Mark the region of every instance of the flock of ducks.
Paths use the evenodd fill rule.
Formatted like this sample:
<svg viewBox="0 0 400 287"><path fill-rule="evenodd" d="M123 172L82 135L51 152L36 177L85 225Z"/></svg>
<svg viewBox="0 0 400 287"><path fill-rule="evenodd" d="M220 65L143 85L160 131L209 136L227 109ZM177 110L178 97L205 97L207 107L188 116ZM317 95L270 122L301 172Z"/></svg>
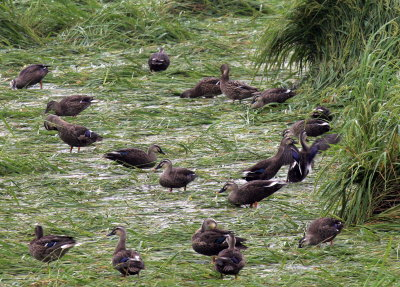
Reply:
<svg viewBox="0 0 400 287"><path fill-rule="evenodd" d="M315 156L341 140L338 134L329 134L314 141L310 146L307 142L307 137L317 137L331 130L329 123L332 119L330 111L324 107L320 106L314 110L309 119L298 121L282 133L282 139L277 152L274 156L263 160L244 170L243 178L248 182L240 186L229 180L218 193L229 191L228 200L231 204L238 206L245 205L256 208L259 202L288 184L304 180L312 168ZM248 248L243 244L247 239L235 236L232 231L219 229L216 221L208 217L192 237L192 247L197 253L213 257L214 268L222 275L237 275L245 265L245 259L240 251ZM234 101L253 97L251 107L258 108L270 103L281 103L296 95L293 90L282 88L274 88L262 92L242 82L229 80L230 67L224 63L220 68L221 74L220 78L212 77L203 78L192 88L181 93L181 98L210 97L223 94ZM72 124L60 118L62 116L76 116L91 105L94 100L91 96L74 95L63 98L60 102L50 101L47 105L45 113L54 113L47 116L43 126L48 130L56 130L61 140L70 146L70 153L74 147L81 148L103 139L100 135L83 126ZM147 152L136 148L126 148L107 153L103 156L127 167L164 169L159 179L160 185L172 191L173 188L184 188L198 176L194 172L185 168L174 167L169 159L164 159L156 166L157 154L165 154L159 145L154 144L149 147ZM77 244L73 237L52 235L44 236L42 227L38 225L35 229L35 237L29 244L30 253L35 258L46 263L59 259ZM119 241L113 255L112 265L124 276L138 274L146 267L139 253L126 248L126 230L120 226L113 229L108 236L119 235ZM332 244L333 240L343 227L343 222L333 218L320 218L311 222L304 236L299 243L299 247L310 245L317 245L327 242ZM13 89L20 89L40 83L41 89L43 79L49 71L48 66L39 64L26 67L10 84ZM151 55L148 61L150 71L155 72L166 70L170 63L168 55L162 50ZM289 164L286 182L272 179L282 167ZM301 145L300 151L295 145L298 138Z"/></svg>

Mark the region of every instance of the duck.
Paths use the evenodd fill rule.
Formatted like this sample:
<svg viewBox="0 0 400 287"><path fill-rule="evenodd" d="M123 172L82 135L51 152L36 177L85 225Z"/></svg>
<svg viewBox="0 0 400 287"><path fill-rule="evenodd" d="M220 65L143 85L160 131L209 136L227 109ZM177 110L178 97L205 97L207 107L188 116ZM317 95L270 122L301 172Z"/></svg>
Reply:
<svg viewBox="0 0 400 287"><path fill-rule="evenodd" d="M54 101L50 101L47 105L45 113L52 111L58 116L77 116L81 112L90 106L95 97L90 96L80 95L72 95L62 99L60 102Z"/></svg>
<svg viewBox="0 0 400 287"><path fill-rule="evenodd" d="M295 122L290 128L283 131L282 135L285 136L293 137L298 138L303 131L304 129L309 137L316 137L321 135L329 131L330 131L331 128L329 123L325 121L320 119L312 118L313 119L302 120Z"/></svg>
<svg viewBox="0 0 400 287"><path fill-rule="evenodd" d="M244 257L239 249L235 248L236 238L231 234L226 234L225 237L229 247L219 252L215 261L215 268L221 275L221 280L223 277L223 275L234 275L236 280L240 271L245 265L245 261Z"/></svg>
<svg viewBox="0 0 400 287"><path fill-rule="evenodd" d="M122 149L115 151L107 153L103 156L106 158L117 162L121 164L126 167L132 167L144 169L154 167L156 163L157 157L156 153L165 154L159 145L153 143L148 149L148 151L146 152L140 149L134 148L130 148Z"/></svg>
<svg viewBox="0 0 400 287"><path fill-rule="evenodd" d="M229 80L229 75L230 69L228 65L227 64L223 64L220 68L221 73L220 86L221 92L230 99L234 100L233 101L237 100L242 101L240 100L248 98L253 97L254 93L258 92L258 88L252 87L242 82Z"/></svg>
<svg viewBox="0 0 400 287"><path fill-rule="evenodd" d="M280 189L288 183L276 180L255 180L246 183L239 187L235 182L231 181L227 182L218 193L226 192L224 191L228 190L232 190L228 196L228 201L232 204L238 206L244 205L248 205L251 207L257 208L259 202L265 198L271 195Z"/></svg>
<svg viewBox="0 0 400 287"><path fill-rule="evenodd" d="M179 188L184 187L184 191L186 191L186 186L198 176L194 172L188 169L184 168L173 168L172 163L169 159L163 159L154 169L156 170L164 167L164 170L160 177L159 182L162 187L170 188L170 192L172 192L173 188Z"/></svg>
<svg viewBox="0 0 400 287"><path fill-rule="evenodd" d="M44 123L46 130L57 130L60 138L66 143L70 146L70 152L72 152L73 147L78 147L78 152L80 151L80 147L84 147L90 145L95 142L102 141L103 138L99 135L83 126L72 124L67 122L63 120L59 117L55 115L48 115Z"/></svg>
<svg viewBox="0 0 400 287"><path fill-rule="evenodd" d="M253 100L251 106L253 108L260 108L267 104L272 103L282 103L289 99L290 98L295 96L296 95L294 91L290 89L282 88L272 88L261 92L254 93L254 95Z"/></svg>
<svg viewBox="0 0 400 287"><path fill-rule="evenodd" d="M107 236L111 236L115 235L119 236L119 241L117 245L113 254L112 263L115 269L119 271L122 276L137 275L139 276L141 270L145 269L144 262L139 253L135 251L130 249L126 249L126 231L124 227L118 226L113 229Z"/></svg>
<svg viewBox="0 0 400 287"><path fill-rule="evenodd" d="M300 152L297 148L291 147L292 152L292 156L294 160L288 171L287 180L289 182L298 182L303 181L312 169L313 161L319 150L318 144L313 145L309 146L306 142L307 133L304 130L299 137L302 148Z"/></svg>
<svg viewBox="0 0 400 287"><path fill-rule="evenodd" d="M22 89L40 83L40 89L44 88L43 87L42 81L49 71L48 68L51 65L35 64L29 66L25 68L20 72L18 77L14 79L10 82L10 85L12 89Z"/></svg>
<svg viewBox="0 0 400 287"><path fill-rule="evenodd" d="M332 134L327 134L320 138L316 139L312 145L314 146L317 145L318 147L318 151L325 151L329 149L331 144L336 144L340 142L341 140L341 136L338 134L334 133Z"/></svg>
<svg viewBox="0 0 400 287"><path fill-rule="evenodd" d="M38 224L35 228L35 237L29 244L29 250L31 255L36 259L40 261L48 263L57 260L62 257L73 247L77 244L73 237L67 236L52 235L48 235L44 236L43 227Z"/></svg>
<svg viewBox="0 0 400 287"><path fill-rule="evenodd" d="M319 218L311 222L307 229L307 230L303 238L300 239L298 248L301 248L308 245L318 245L322 243L330 242L330 245L333 245L333 241L336 236L340 233L344 226L344 224L339 220L334 218L325 217Z"/></svg>
<svg viewBox="0 0 400 287"><path fill-rule="evenodd" d="M281 141L280 145L276 154L270 158L260 161L256 164L244 170L244 175L243 179L247 181L258 180L268 180L274 177L283 165L288 165L294 162L292 155L291 147L294 147L295 142L292 138L288 137L284 137Z"/></svg>
<svg viewBox="0 0 400 287"><path fill-rule="evenodd" d="M148 62L149 68L151 72L155 72L162 71L166 70L170 64L170 60L168 55L165 53L163 48L159 48L159 52L154 53L149 57Z"/></svg>
<svg viewBox="0 0 400 287"><path fill-rule="evenodd" d="M219 229L216 221L211 218L206 218L203 222L200 228L193 234L192 239L192 247L194 251L200 254L208 256L215 256L224 249L228 248L228 244L225 236L229 234L234 234L232 231ZM247 249L247 246L243 244L246 240L246 238L236 237L235 247L242 250Z"/></svg>
<svg viewBox="0 0 400 287"><path fill-rule="evenodd" d="M211 98L215 96L219 95L222 93L220 87L220 79L215 77L205 77L197 83L195 87L187 90L183 92L180 96L182 98L195 98L202 97Z"/></svg>
<svg viewBox="0 0 400 287"><path fill-rule="evenodd" d="M329 122L332 121L333 117L330 110L327 108L323 106L317 106L313 111L311 115L312 118L319 119Z"/></svg>

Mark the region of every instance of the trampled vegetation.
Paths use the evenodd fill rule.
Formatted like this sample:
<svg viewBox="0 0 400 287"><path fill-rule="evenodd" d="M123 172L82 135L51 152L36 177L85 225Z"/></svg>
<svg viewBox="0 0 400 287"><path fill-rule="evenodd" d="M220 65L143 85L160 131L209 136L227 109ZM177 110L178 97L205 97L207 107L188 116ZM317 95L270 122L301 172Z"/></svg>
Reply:
<svg viewBox="0 0 400 287"><path fill-rule="evenodd" d="M398 50L397 3L390 1L376 7L367 1L341 1L354 10L359 6L364 18L352 12L354 30L362 19L377 18L377 23L353 32L361 37L364 44L351 45L346 36L338 44L346 47L332 57L333 45L326 45L341 37L331 27L340 19L343 27L347 17L330 17L331 0L312 9L313 13L324 11L333 25L319 24L333 35L318 43L324 53L313 56L291 50L302 45L280 47L283 53L259 58L267 63L268 70L256 70L254 63L257 46L264 31L286 24L286 13L300 17L301 5L317 1L179 1L175 0L107 1L94 0L76 1L10 1L0 2L0 144L1 245L0 252L0 286L238 286L396 286L400 277L399 260L398 204L399 136ZM239 181L243 169L275 153L283 130L296 120L304 119L317 104L327 105L334 113L333 130L343 134L342 143L317 156L314 170L303 182L289 185L262 202L257 209L237 208L228 204L226 195L215 193L229 180ZM234 103L222 96L211 99L180 99L179 94L205 76L219 76L219 66L224 63L230 63L233 79L245 81L262 89L299 84L298 95L279 105L268 105L258 110L251 109L248 102ZM210 258L195 253L191 248L190 238L207 216L216 219L223 228L234 230L237 235L247 238L246 264L237 281L228 276L222 281L210 263ZM154 142L160 145L174 165L196 170L198 177L187 189L170 193L158 184L159 172L126 168L102 157L106 153L120 148L135 147L145 149ZM47 102L74 94L93 95L97 102L76 117L64 117L67 121L83 125L103 136L103 141L71 153L55 132L43 129L44 112ZM61 259L48 265L29 256L27 245L33 237L34 226L39 223L44 227L45 233L71 235L80 243ZM298 249L298 241L309 221L323 215L336 216L358 224L347 224L332 247ZM147 267L138 277L121 278L110 262L117 240L105 236L117 225L125 226L128 233L127 247L140 251ZM9 83L25 65L43 62L52 66L44 81L44 89L10 90ZM171 64L166 72L149 73L146 59L161 46L170 54ZM301 73L282 64L286 60L294 66L300 62ZM285 180L287 169L283 167L276 177ZM301 39L311 39L304 33Z"/></svg>

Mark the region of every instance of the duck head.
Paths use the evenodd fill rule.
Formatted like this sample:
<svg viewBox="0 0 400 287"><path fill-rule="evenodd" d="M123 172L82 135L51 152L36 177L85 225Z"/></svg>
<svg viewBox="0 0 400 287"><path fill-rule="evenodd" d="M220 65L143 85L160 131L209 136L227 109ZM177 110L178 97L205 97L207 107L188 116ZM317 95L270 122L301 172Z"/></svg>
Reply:
<svg viewBox="0 0 400 287"><path fill-rule="evenodd" d="M222 64L224 65L221 65L220 69L222 76L221 78L225 80L229 80L229 75L230 69L228 65L226 64Z"/></svg>
<svg viewBox="0 0 400 287"><path fill-rule="evenodd" d="M218 191L218 193L222 193L226 191L227 190L232 190L236 188L237 188L237 184L232 181L228 182Z"/></svg>
<svg viewBox="0 0 400 287"><path fill-rule="evenodd" d="M46 113L47 113L52 110L54 110L57 103L56 101L50 101L47 105L45 112Z"/></svg>
<svg viewBox="0 0 400 287"><path fill-rule="evenodd" d="M154 169L155 170L162 168L166 168L172 166L172 162L168 159L165 159L161 161Z"/></svg>
<svg viewBox="0 0 400 287"><path fill-rule="evenodd" d="M12 89L14 90L17 89L16 84L17 86L17 82L14 78L10 83L11 90Z"/></svg>
<svg viewBox="0 0 400 287"><path fill-rule="evenodd" d="M216 229L217 227L217 223L214 219L210 218L206 219L205 219L202 224L201 230L203 231Z"/></svg>
<svg viewBox="0 0 400 287"><path fill-rule="evenodd" d="M165 153L161 148L159 145L155 144L151 145L153 146L150 146L149 150L152 151L162 154L166 155L165 154Z"/></svg>
<svg viewBox="0 0 400 287"><path fill-rule="evenodd" d="M120 236L126 233L125 228L120 226L117 226L119 227L115 227L108 235L107 233L107 236L111 236L116 235Z"/></svg>

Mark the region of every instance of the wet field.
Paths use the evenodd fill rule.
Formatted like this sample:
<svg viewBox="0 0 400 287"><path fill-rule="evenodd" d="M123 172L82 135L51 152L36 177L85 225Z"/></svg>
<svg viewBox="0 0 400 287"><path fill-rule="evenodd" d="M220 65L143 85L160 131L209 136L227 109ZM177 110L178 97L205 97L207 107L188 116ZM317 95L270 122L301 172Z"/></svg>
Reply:
<svg viewBox="0 0 400 287"><path fill-rule="evenodd" d="M128 285L153 286L399 286L399 226L380 224L346 227L331 246L298 249L297 245L308 222L323 215L316 192L318 188L318 171L327 163L337 147L317 158L314 171L302 183L290 184L262 202L257 209L232 207L227 201L227 194L215 194L227 180L234 180L241 184L241 170L276 153L281 137L281 132L293 122L305 118L317 104L301 94L280 105L254 110L249 107L249 100L234 104L223 95L210 99L180 99L179 94L205 76L219 76L219 66L225 62L231 65L231 78L247 82L262 89L293 83L298 79L287 71L282 71L281 78L271 80L253 67L255 43L269 18L265 16L256 18L231 16L187 21L188 27L194 31L195 38L177 43L169 42L163 45L172 60L167 71L153 74L148 71L147 59L159 46L152 45L124 48L46 46L42 48L1 50L0 91L1 119L0 123L1 163L0 167L1 221L1 286L124 286ZM208 216L216 219L224 229L234 230L237 235L247 238L248 249L244 252L247 263L237 281L228 276L221 282L208 257L195 253L191 248L191 236ZM98 101L76 117L63 117L66 121L83 125L103 136L103 141L70 153L67 145L61 141L56 133L43 129L44 113L47 102L75 94L93 95ZM195 170L199 177L188 185L187 192L181 189L171 192L157 184L161 171L129 169L102 158L105 153L122 148L135 147L145 149L153 143L160 145L167 155L174 165ZM60 260L48 265L37 261L29 255L27 244L32 240L34 227L39 222L47 233L73 235L80 244ZM140 252L147 266L140 277L122 278L110 263L117 239L104 236L116 225L125 225L128 235L127 246ZM8 83L24 65L38 62L52 65L41 90L36 86L26 90L10 91ZM276 175L281 180L286 180L287 166ZM334 173L334 162L326 172Z"/></svg>

